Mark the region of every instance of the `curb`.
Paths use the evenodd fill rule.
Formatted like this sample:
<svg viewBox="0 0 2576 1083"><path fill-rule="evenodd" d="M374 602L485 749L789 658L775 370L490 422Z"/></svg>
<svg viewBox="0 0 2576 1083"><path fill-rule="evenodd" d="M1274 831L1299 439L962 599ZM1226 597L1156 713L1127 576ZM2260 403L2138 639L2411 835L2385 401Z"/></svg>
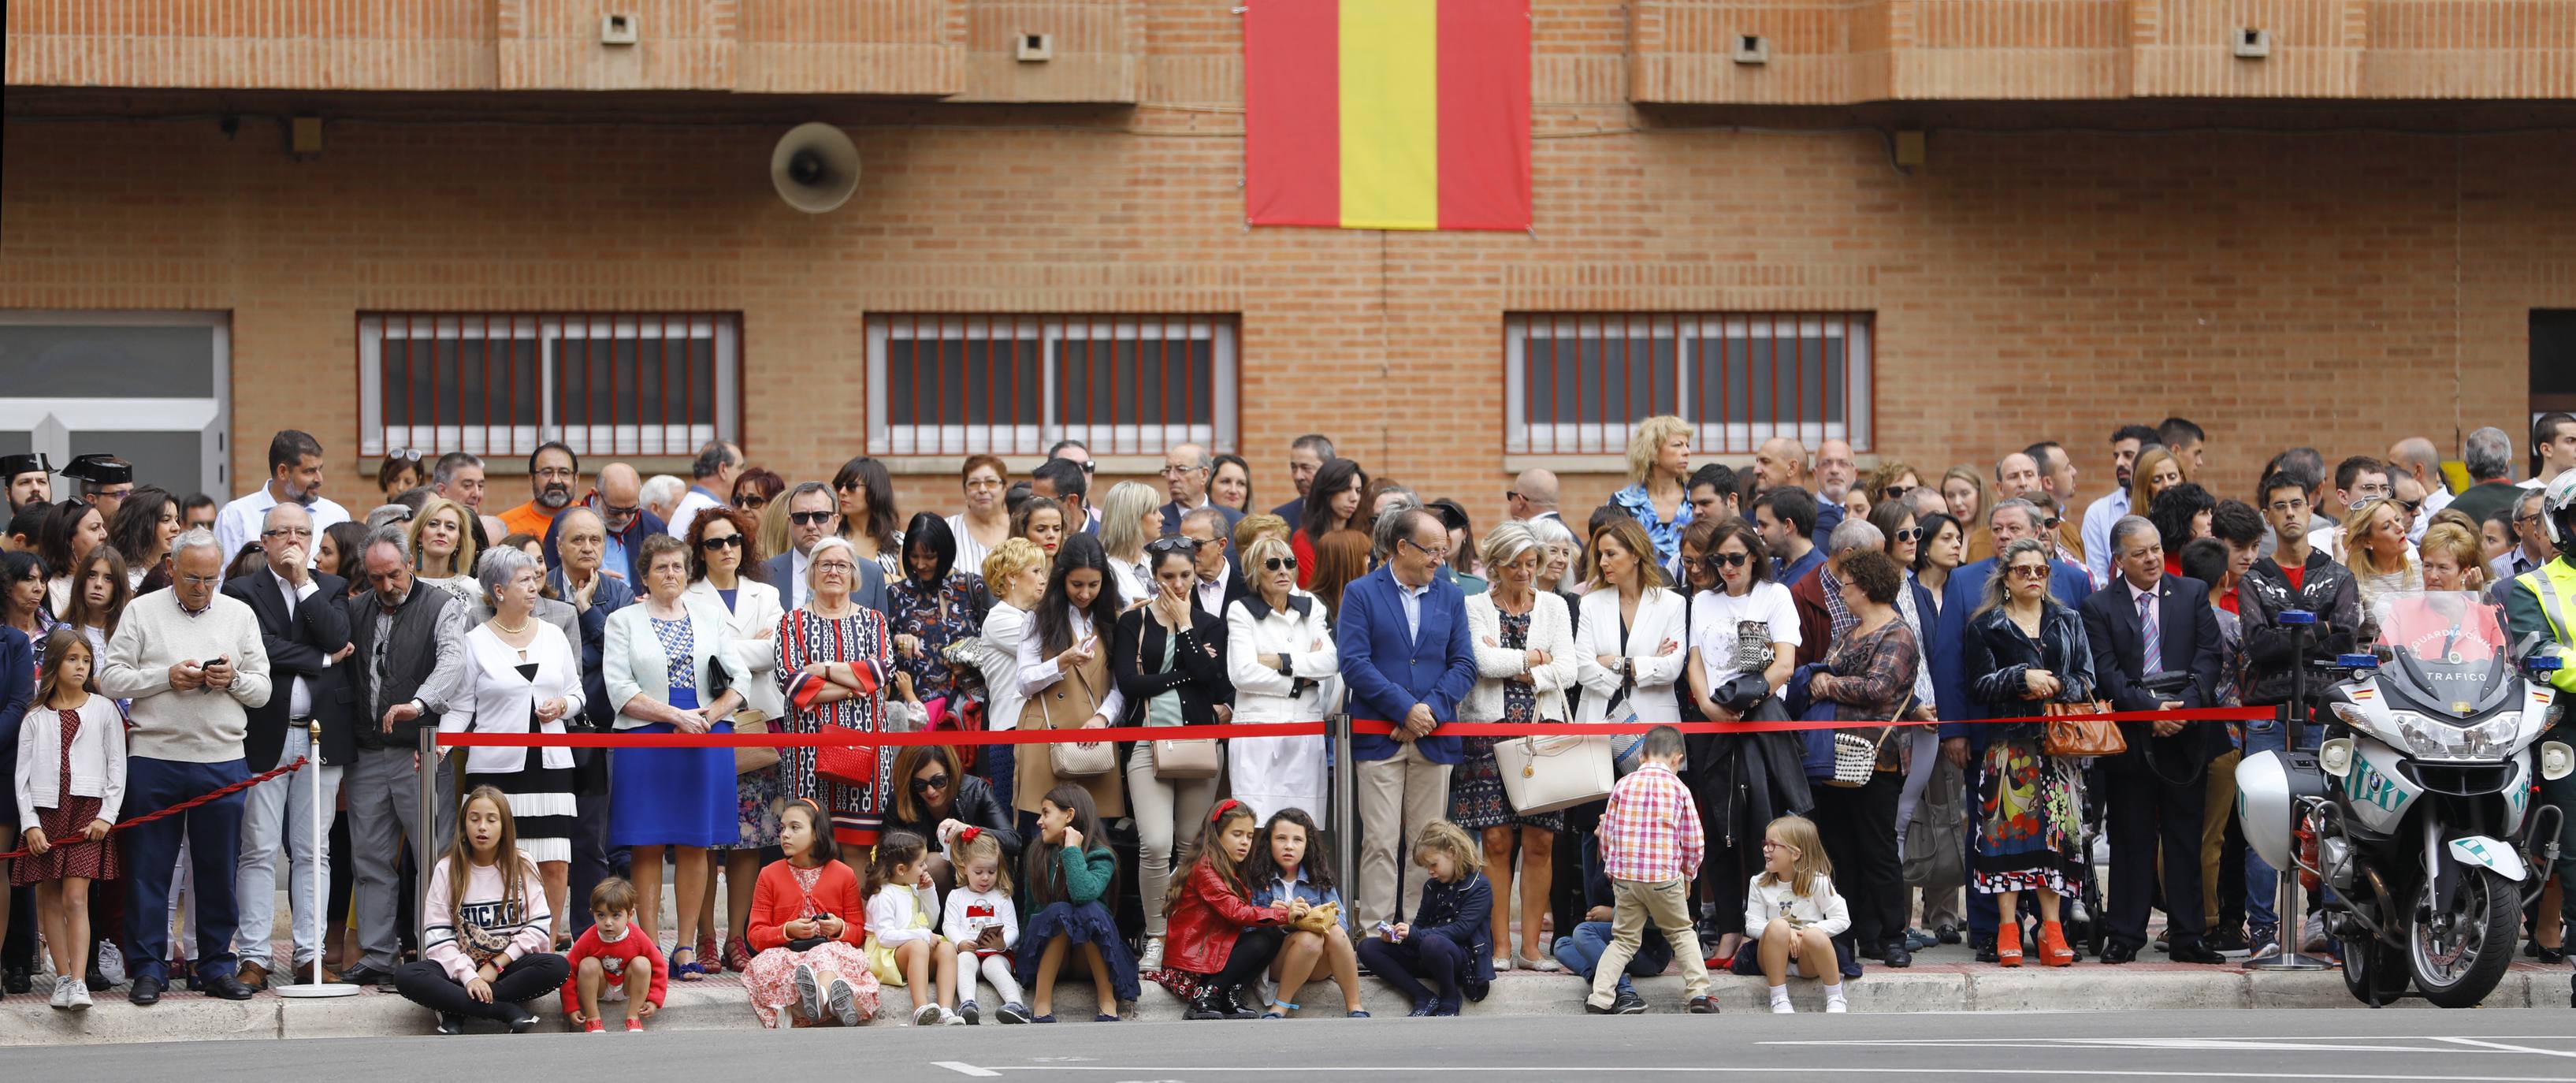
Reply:
<svg viewBox="0 0 2576 1083"><path fill-rule="evenodd" d="M1991 968L1909 971L1874 969L1849 983L1848 1004L1853 1013L2124 1011L2128 1010L2360 1008L2336 972L2286 973L2215 969L2150 970L2135 968L2014 972ZM0 1002L0 1046L297 1038L354 1038L430 1034L429 1014L394 995L368 990L346 999L289 1001L267 993L239 1003L177 993L146 1010L104 993L88 1012L54 1011L32 994ZM727 978L671 986L664 1007L648 1024L654 1030L755 1029L740 982ZM1585 986L1571 977L1532 975L1499 977L1486 1000L1466 1006L1469 1015L1510 1017L1580 1015ZM2481 1006L2487 1008L2555 1008L2566 1004L2565 968L2516 967ZM1760 979L1715 974L1711 992L1725 1013L1761 1014L1768 1011L1768 995ZM1139 1021L1179 1021L1184 1003L1150 982L1127 1018ZM1635 982L1655 1014L1679 1012L1683 996L1680 976L1668 974ZM1089 987L1079 980L1058 985L1057 1017L1070 1021L1087 1020L1095 1013ZM1403 1017L1410 1006L1382 983L1364 978L1363 1006L1378 1018ZM1339 1017L1339 990L1329 982L1308 985L1306 1014ZM874 1026L903 1025L912 1003L905 990L887 989ZM1814 981L1792 981L1792 1000L1800 1012L1821 1012L1825 995ZM569 1032L551 997L539 1003L540 1032ZM2409 999L2396 1007L2429 1008L2422 1000Z"/></svg>

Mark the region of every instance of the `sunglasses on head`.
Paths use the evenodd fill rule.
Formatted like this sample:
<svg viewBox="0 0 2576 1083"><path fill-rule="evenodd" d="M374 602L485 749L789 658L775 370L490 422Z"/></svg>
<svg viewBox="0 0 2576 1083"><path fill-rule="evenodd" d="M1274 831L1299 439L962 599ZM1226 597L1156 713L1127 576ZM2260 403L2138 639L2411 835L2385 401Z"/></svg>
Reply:
<svg viewBox="0 0 2576 1083"><path fill-rule="evenodd" d="M789 518L795 525L804 526L815 526L827 523L837 513L830 511L804 511L790 513Z"/></svg>
<svg viewBox="0 0 2576 1083"><path fill-rule="evenodd" d="M1265 569L1270 571L1289 570L1297 570L1300 562L1294 556L1285 558L1274 557L1265 559L1264 564Z"/></svg>
<svg viewBox="0 0 2576 1083"><path fill-rule="evenodd" d="M385 453L385 457L389 459L412 462L419 462L424 456L422 450L403 448L391 450Z"/></svg>
<svg viewBox="0 0 2576 1083"><path fill-rule="evenodd" d="M1726 567L1741 567L1750 563L1751 557L1747 552L1707 554L1701 558L1702 566L1714 570Z"/></svg>
<svg viewBox="0 0 2576 1083"><path fill-rule="evenodd" d="M916 795L936 790L944 789L950 783L950 777L946 772L926 778L914 778L911 783L911 789Z"/></svg>
<svg viewBox="0 0 2576 1083"><path fill-rule="evenodd" d="M1194 554L1202 544L1199 540L1183 536L1177 536L1157 539L1146 546L1146 552L1156 554L1175 552L1186 552Z"/></svg>

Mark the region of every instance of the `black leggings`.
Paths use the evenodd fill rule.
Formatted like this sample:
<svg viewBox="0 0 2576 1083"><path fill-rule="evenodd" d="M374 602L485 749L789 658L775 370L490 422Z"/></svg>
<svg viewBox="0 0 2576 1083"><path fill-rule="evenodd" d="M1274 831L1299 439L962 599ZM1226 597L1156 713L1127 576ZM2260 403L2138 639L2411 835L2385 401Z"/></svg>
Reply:
<svg viewBox="0 0 2576 1083"><path fill-rule="evenodd" d="M1235 942L1222 969L1209 979L1210 987L1220 990L1252 987L1266 970L1284 944L1285 934L1277 929L1255 928L1243 930Z"/></svg>
<svg viewBox="0 0 2576 1083"><path fill-rule="evenodd" d="M400 965L393 974L396 987L403 997L441 1014L466 1016L505 1021L516 1017L520 1006L561 990L570 969L562 954L538 953L519 958L506 966L492 984L493 1000L488 1004L478 1001L437 962L422 960Z"/></svg>

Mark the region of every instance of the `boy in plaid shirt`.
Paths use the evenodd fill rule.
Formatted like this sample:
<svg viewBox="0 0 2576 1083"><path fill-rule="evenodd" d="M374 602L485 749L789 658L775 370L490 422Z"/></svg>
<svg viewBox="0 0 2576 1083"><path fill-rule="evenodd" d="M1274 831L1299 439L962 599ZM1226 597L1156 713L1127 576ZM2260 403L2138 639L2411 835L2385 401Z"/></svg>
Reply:
<svg viewBox="0 0 2576 1083"><path fill-rule="evenodd" d="M1704 839L1692 795L1675 774L1685 755L1683 736L1675 728L1659 726L1647 732L1641 745L1642 765L1614 786L1599 824L1597 835L1606 873L1614 890L1613 939L1599 962L1586 1008L1596 1014L1643 1012L1643 1002L1632 995L1624 1004L1615 999L1618 979L1641 944L1644 927L1650 918L1683 964L1689 1013L1714 1015L1719 1009L1708 993L1710 981L1687 907L1687 890L1703 857Z"/></svg>

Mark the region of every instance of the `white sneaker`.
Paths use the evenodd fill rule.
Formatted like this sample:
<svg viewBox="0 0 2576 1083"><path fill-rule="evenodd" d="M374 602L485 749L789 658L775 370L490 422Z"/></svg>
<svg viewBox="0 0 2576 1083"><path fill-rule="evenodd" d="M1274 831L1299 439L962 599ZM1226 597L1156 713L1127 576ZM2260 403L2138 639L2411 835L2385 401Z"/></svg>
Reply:
<svg viewBox="0 0 2576 1083"><path fill-rule="evenodd" d="M1825 1012L1829 1014L1842 1014L1847 1013L1847 1002L1841 998L1831 998L1826 1002Z"/></svg>
<svg viewBox="0 0 2576 1083"><path fill-rule="evenodd" d="M966 1020L960 1012L953 1010L943 1010L940 1024L946 1026L966 1025Z"/></svg>
<svg viewBox="0 0 2576 1083"><path fill-rule="evenodd" d="M111 986L126 984L128 979L120 951L113 940L103 938L99 941L96 973Z"/></svg>
<svg viewBox="0 0 2576 1083"><path fill-rule="evenodd" d="M1155 970L1163 968L1164 950L1164 937L1149 937L1145 950L1138 959L1138 970Z"/></svg>
<svg viewBox="0 0 2576 1083"><path fill-rule="evenodd" d="M86 1010L93 1005L92 996L82 979L65 979L70 982L69 989L69 1009L76 1011Z"/></svg>
<svg viewBox="0 0 2576 1083"><path fill-rule="evenodd" d="M943 1013L936 1003L927 1003L916 1008L911 1018L911 1025L918 1026L941 1025Z"/></svg>
<svg viewBox="0 0 2576 1083"><path fill-rule="evenodd" d="M57 977L49 1003L51 1008L59 1010L68 1010L71 1006L71 992L75 989L85 989L79 980L67 977Z"/></svg>
<svg viewBox="0 0 2576 1083"><path fill-rule="evenodd" d="M1795 1010L1791 1002L1785 998L1773 1002L1770 1007L1771 1014L1795 1014Z"/></svg>

